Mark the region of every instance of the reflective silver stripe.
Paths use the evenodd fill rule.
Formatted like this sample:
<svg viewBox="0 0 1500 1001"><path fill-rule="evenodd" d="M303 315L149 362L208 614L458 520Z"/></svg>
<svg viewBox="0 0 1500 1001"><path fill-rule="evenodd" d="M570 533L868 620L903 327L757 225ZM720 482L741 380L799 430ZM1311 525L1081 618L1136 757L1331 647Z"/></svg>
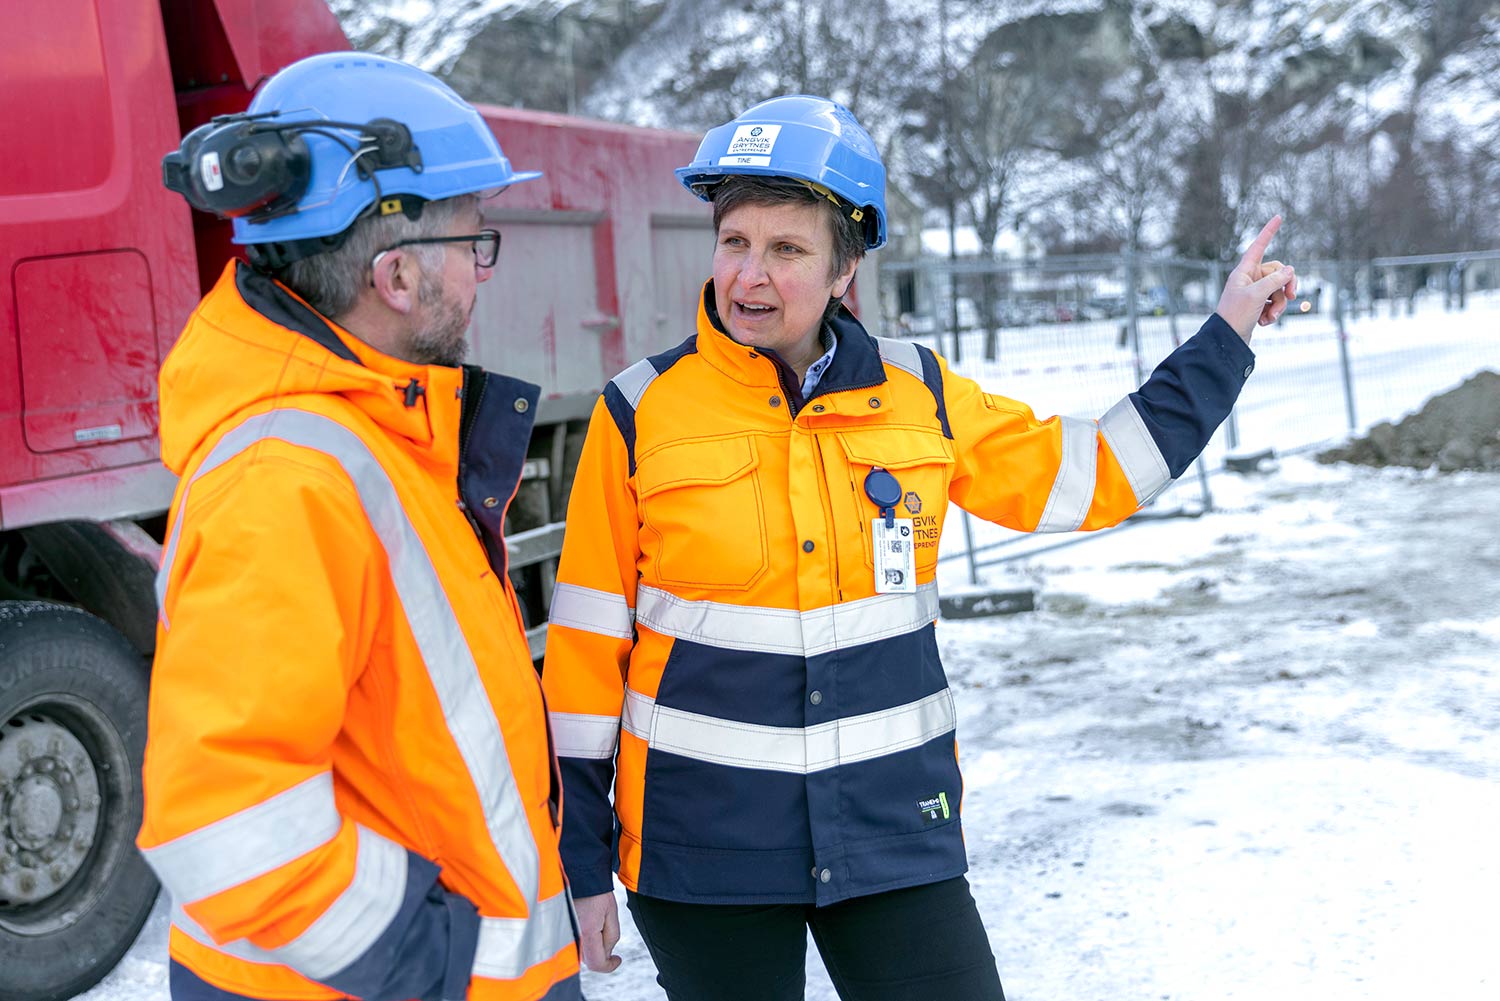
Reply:
<svg viewBox="0 0 1500 1001"><path fill-rule="evenodd" d="M649 385L655 380L658 374L649 359L643 359L635 363L613 378L611 382L622 393L632 410L637 409L640 401Z"/></svg>
<svg viewBox="0 0 1500 1001"><path fill-rule="evenodd" d="M614 756L620 725L620 718L611 716L550 712L550 719L556 753L560 757L595 759L609 759Z"/></svg>
<svg viewBox="0 0 1500 1001"><path fill-rule="evenodd" d="M408 851L403 847L363 827L358 827L358 856L354 876L349 886L302 934L285 946L274 950L278 958L309 977L320 980L340 971L367 953L395 918L403 902L408 872Z"/></svg>
<svg viewBox="0 0 1500 1001"><path fill-rule="evenodd" d="M214 950L234 957L243 961L266 965L284 965L272 951L259 948L245 940L241 939L221 944L215 942L211 936L186 913L174 899L171 915L171 925L200 944Z"/></svg>
<svg viewBox="0 0 1500 1001"><path fill-rule="evenodd" d="M643 695L632 689L627 688L625 701L622 710L621 729L641 739L649 742L655 703L651 697Z"/></svg>
<svg viewBox="0 0 1500 1001"><path fill-rule="evenodd" d="M805 611L687 600L650 586L640 585L637 596L637 623L666 635L724 649L766 652L810 657L914 632L937 619L938 594L935 582L919 586L914 594L886 594Z"/></svg>
<svg viewBox="0 0 1500 1001"><path fill-rule="evenodd" d="M956 716L951 692L946 689L923 699L897 707L802 728L756 725L713 717L658 705L650 698L630 690L627 700L626 729L647 741L649 747L698 760L737 767L804 774L880 757L921 745L956 728Z"/></svg>
<svg viewBox="0 0 1500 1001"><path fill-rule="evenodd" d="M1061 452L1059 466L1048 500L1035 531L1040 532L1069 532L1078 530L1085 520L1094 495L1097 476L1097 426L1093 421L1061 416Z"/></svg>
<svg viewBox="0 0 1500 1001"><path fill-rule="evenodd" d="M180 903L174 899L172 922L178 929L203 945L248 962L289 966L314 979L326 978L343 969L367 952L387 929L401 906L405 891L408 868L407 849L361 826L358 830L358 852L353 879L343 893L303 933L282 947L267 950L240 938L220 945L184 911Z"/></svg>
<svg viewBox="0 0 1500 1001"><path fill-rule="evenodd" d="M275 870L327 843L338 833L342 822L334 800L331 772L322 772L251 807L155 847L141 852L175 899L192 903Z"/></svg>
<svg viewBox="0 0 1500 1001"><path fill-rule="evenodd" d="M481 803L492 843L528 905L538 897L539 857L522 800L509 765L503 735L479 676L477 666L422 540L406 515L390 476L357 435L329 417L293 409L283 409L252 417L224 436L195 473L193 480L265 439L276 439L324 453L338 461L358 492L364 511L387 553L394 585L443 711L450 733L466 765ZM163 561L162 578L170 576L182 521L180 511Z"/></svg>
<svg viewBox="0 0 1500 1001"><path fill-rule="evenodd" d="M170 622L166 610L165 603L168 580L166 569L174 555L180 530L181 509L179 509L165 550L162 564L155 578L154 586L159 619L164 628L170 628ZM183 494L184 506L187 498L187 490Z"/></svg>
<svg viewBox="0 0 1500 1001"><path fill-rule="evenodd" d="M1111 408L1099 421L1099 428L1125 475L1139 504L1145 504L1170 482L1171 478L1168 466L1131 400L1127 396Z"/></svg>
<svg viewBox="0 0 1500 1001"><path fill-rule="evenodd" d="M570 904L566 891L535 903L528 918L482 917L477 948L472 970L474 976L498 979L514 979L520 977L530 968L553 957L560 950L574 941Z"/></svg>
<svg viewBox="0 0 1500 1001"><path fill-rule="evenodd" d="M597 634L625 639L633 638L634 613L624 596L568 583L556 583L549 611L549 623Z"/></svg>
<svg viewBox="0 0 1500 1001"><path fill-rule="evenodd" d="M876 338L879 352L882 360L920 380L924 379L920 355L916 343L889 338Z"/></svg>

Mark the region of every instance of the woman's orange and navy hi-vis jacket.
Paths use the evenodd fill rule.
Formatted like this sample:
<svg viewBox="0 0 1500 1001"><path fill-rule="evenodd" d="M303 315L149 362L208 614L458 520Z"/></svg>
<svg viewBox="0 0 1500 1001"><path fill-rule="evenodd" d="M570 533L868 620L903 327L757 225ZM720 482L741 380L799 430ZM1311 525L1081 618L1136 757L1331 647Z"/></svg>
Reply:
<svg viewBox="0 0 1500 1001"><path fill-rule="evenodd" d="M1228 413L1254 362L1246 343L1217 315L1098 421L1061 417L1039 422L1028 407L951 373L939 356L912 342L872 338L846 310L831 320L839 344L812 397L800 399L800 380L773 354L737 344L721 331L710 283L702 298L696 336L617 375L596 405L572 493L543 674L567 799L562 852L576 896L607 892L613 868L627 887L645 895L683 902L828 904L856 896L943 880L965 872L954 706L935 643L937 544L949 501L987 520L1028 533L1086 530L1112 525L1133 513L1190 464ZM901 485L895 516L914 522L916 593L876 593L871 524L880 514L863 481L875 468L888 470Z"/></svg>
<svg viewBox="0 0 1500 1001"><path fill-rule="evenodd" d="M506 572L501 526L520 477L538 389L479 369L415 365L383 355L333 325L276 282L233 263L194 313L162 369L163 460L179 475L158 581L159 617L144 772L145 814L138 844L173 900L170 951L173 963L224 992L262 999L562 1000L580 998L576 939L558 847L556 777L542 695Z"/></svg>

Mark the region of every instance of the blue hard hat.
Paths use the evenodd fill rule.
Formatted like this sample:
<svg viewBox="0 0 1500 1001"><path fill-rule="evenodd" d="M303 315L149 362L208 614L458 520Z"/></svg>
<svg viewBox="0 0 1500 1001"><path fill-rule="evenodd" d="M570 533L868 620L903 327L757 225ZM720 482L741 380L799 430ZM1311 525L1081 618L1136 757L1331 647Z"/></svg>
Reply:
<svg viewBox="0 0 1500 1001"><path fill-rule="evenodd" d="M758 175L794 178L833 194L847 206L847 213L865 226L867 251L877 249L886 243L885 169L874 142L848 109L829 99L805 95L789 95L766 100L705 134L692 163L674 171L679 180L699 198L711 202L713 187L731 175Z"/></svg>
<svg viewBox="0 0 1500 1001"><path fill-rule="evenodd" d="M433 75L397 60L367 53L341 52L306 57L275 74L255 96L249 108L249 116L270 115L281 128L306 122L312 129L297 129L310 155L310 177L293 210L270 218L234 217L233 240L238 244L289 242L340 234L377 201L405 194L429 201L494 190L541 176L540 171L515 172L488 125L476 109ZM409 131L414 164L362 170L356 159L362 140L356 131L329 125L317 132L318 122L365 123L378 120L397 122Z"/></svg>

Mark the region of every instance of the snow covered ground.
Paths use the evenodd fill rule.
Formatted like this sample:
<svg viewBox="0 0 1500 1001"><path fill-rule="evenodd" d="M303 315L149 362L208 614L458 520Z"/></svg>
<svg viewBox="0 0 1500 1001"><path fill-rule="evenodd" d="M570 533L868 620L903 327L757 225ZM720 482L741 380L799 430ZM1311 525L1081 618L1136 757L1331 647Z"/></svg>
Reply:
<svg viewBox="0 0 1500 1001"><path fill-rule="evenodd" d="M1412 315L1389 316L1386 309L1348 321L1346 346L1355 432L1362 433L1382 421L1397 421L1481 369L1500 372L1500 291L1471 295L1468 310L1446 312L1439 297L1424 295ZM1344 440L1351 428L1337 329L1331 315L1311 314L1256 330L1251 345L1256 354L1255 371L1243 389L1232 417L1220 428L1204 451L1203 470L1221 469L1228 455L1244 456L1268 449L1284 454ZM1138 385L1130 352L1116 344L1116 321L1046 325L1011 331L1002 336L999 361L983 361L981 330L964 334L964 360L954 368L992 392L1027 402L1039 417L1057 414L1096 418ZM1027 536L971 519L970 530L985 559L1057 544L1056 536ZM1214 485L1200 480L1195 466L1159 501L1158 508L1213 506ZM1143 370L1148 372L1173 349L1174 339L1168 318L1154 317L1141 320ZM943 541L944 558L963 554L962 519L949 517ZM1201 317L1179 321L1177 337L1190 337Z"/></svg>
<svg viewBox="0 0 1500 1001"><path fill-rule="evenodd" d="M1143 522L987 569L983 586L1036 588L1041 610L1007 618L940 623L939 639L958 702L970 875L1010 1001L1217 1001L1242 997L1283 1001L1492 1001L1500 996L1494 905L1500 892L1500 527L1500 476L1325 467L1296 456L1260 475L1211 477L1214 510L1197 518ZM1360 424L1400 415L1480 367L1500 368L1494 305L1463 318L1366 321L1352 331L1356 357L1390 356L1382 386L1404 387L1378 412L1367 391ZM1257 337L1258 372L1245 394L1248 431L1266 418L1280 443L1306 418L1287 402L1300 398L1343 419L1337 388L1268 393L1296 377L1300 347L1283 355L1270 331ZM81 1001L166 1001L166 911L161 903L117 970ZM620 972L584 978L590 999L661 1001L650 959L626 915ZM958 518L950 518L939 577L946 592L970 589ZM1035 403L1040 414L1071 407L1008 389L1011 374L976 371L988 387ZM809 950L809 999L835 998L814 950ZM1198 494L1189 475L1160 506L1191 505ZM1118 395L1085 406L1097 414Z"/></svg>
<svg viewBox="0 0 1500 1001"><path fill-rule="evenodd" d="M1436 475L1322 466L1293 458L1262 477L1214 477L1216 511L1200 518L1149 523L1007 565L988 584L1037 587L1042 610L1022 616L939 624L944 657L958 697L960 748L967 782L963 813L975 890L1011 1001L1276 998L1280 1001L1408 1000L1487 1001L1500 996L1494 904L1500 892L1500 571L1500 477L1483 474ZM166 916L160 904L131 954L85 1001L164 1001ZM619 973L584 978L591 999L662 999L649 958L627 918ZM809 952L809 999L834 998L814 951ZM945 563L954 590L967 584L962 563Z"/></svg>

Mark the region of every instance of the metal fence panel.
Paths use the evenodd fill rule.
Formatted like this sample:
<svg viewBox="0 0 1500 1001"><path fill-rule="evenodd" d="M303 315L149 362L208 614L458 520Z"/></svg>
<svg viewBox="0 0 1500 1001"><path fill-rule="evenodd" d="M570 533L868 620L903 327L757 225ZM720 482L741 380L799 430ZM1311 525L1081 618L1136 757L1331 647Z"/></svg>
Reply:
<svg viewBox="0 0 1500 1001"><path fill-rule="evenodd" d="M1232 457L1269 450L1283 454L1314 448L1402 417L1483 368L1500 369L1500 251L1356 262L1298 261L1299 296L1310 308L1289 310L1278 323L1253 333L1257 367L1233 414L1208 445L1199 466L1157 502L1155 513L1198 513L1212 508L1209 473L1222 471ZM1228 268L1222 264L1170 258L1116 256L1055 258L1036 262L928 259L882 263L881 300L887 330L927 343L949 360L950 368L995 393L1027 403L1043 419L1055 414L1095 419L1139 384L1156 364L1197 329L1215 305ZM979 567L1072 539L1035 539L966 518L949 520L963 529L945 534L943 560L967 558L976 584Z"/></svg>

